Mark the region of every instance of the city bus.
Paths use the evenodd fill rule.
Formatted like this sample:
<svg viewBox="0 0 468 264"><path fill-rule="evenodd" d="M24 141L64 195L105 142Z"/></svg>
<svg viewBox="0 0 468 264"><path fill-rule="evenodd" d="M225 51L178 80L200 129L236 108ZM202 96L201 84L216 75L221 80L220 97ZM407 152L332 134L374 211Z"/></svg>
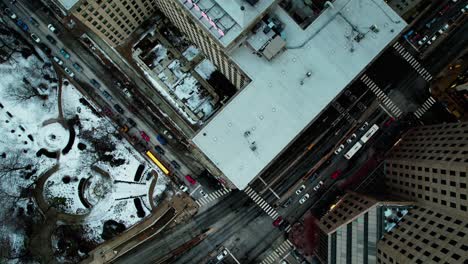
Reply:
<svg viewBox="0 0 468 264"><path fill-rule="evenodd" d="M365 143L378 131L379 127L375 124L359 139L363 142L361 143Z"/></svg>
<svg viewBox="0 0 468 264"><path fill-rule="evenodd" d="M362 145L362 144L358 142L356 143L355 144L344 156L345 158L349 160L350 159L361 149Z"/></svg>
<svg viewBox="0 0 468 264"><path fill-rule="evenodd" d="M170 173L170 172L167 168L161 161L157 159L156 155L154 154L149 150L145 152L147 153L146 154L156 165L164 174L169 175Z"/></svg>

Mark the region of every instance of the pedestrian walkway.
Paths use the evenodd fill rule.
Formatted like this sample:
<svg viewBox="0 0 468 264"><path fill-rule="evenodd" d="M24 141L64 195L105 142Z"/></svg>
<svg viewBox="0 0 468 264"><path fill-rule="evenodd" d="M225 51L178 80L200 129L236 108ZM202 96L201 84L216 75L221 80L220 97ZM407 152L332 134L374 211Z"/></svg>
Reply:
<svg viewBox="0 0 468 264"><path fill-rule="evenodd" d="M200 207L207 204L212 201L216 199L218 199L226 195L231 192L231 190L223 187L223 188L209 194L208 195L207 197L202 197L201 199L197 200L196 201L196 202Z"/></svg>
<svg viewBox="0 0 468 264"><path fill-rule="evenodd" d="M431 75L425 68L421 66L421 65L412 55L412 54L407 51L400 43L396 42L395 42L393 46L398 53L419 73L427 82L431 81L433 77Z"/></svg>
<svg viewBox="0 0 468 264"><path fill-rule="evenodd" d="M431 95L422 105L422 106L417 109L414 113L414 115L418 118L422 117L424 114L424 113L428 111L436 101Z"/></svg>
<svg viewBox="0 0 468 264"><path fill-rule="evenodd" d="M269 264L275 262L276 260L281 258L285 253L290 251L294 249L294 247L292 243L287 239L282 243L282 244L277 247L274 251L261 262L261 264Z"/></svg>
<svg viewBox="0 0 468 264"><path fill-rule="evenodd" d="M402 114L402 112L391 100L371 79L365 74L363 74L360 79L377 97L387 109L389 109L392 114L397 118L399 118Z"/></svg>
<svg viewBox="0 0 468 264"><path fill-rule="evenodd" d="M245 193L263 210L271 217L275 220L278 216L279 215L274 208L263 199L260 195L249 186L247 186L244 190Z"/></svg>

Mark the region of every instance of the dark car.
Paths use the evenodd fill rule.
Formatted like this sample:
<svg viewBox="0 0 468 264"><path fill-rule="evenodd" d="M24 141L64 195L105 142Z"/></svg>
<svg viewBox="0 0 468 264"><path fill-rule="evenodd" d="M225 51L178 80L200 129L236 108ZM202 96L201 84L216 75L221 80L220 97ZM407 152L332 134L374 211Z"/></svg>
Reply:
<svg viewBox="0 0 468 264"><path fill-rule="evenodd" d="M51 50L48 46L43 43L40 43L39 45L42 50L47 54L49 55L51 54Z"/></svg>
<svg viewBox="0 0 468 264"><path fill-rule="evenodd" d="M91 78L90 83L97 88L100 88L101 86L101 84L94 79L92 79Z"/></svg>
<svg viewBox="0 0 468 264"><path fill-rule="evenodd" d="M137 126L136 122L132 119L130 118L126 119L128 120L129 125L133 127Z"/></svg>
<svg viewBox="0 0 468 264"><path fill-rule="evenodd" d="M171 161L172 166L176 169L180 169L181 168L178 162L174 160Z"/></svg>
<svg viewBox="0 0 468 264"><path fill-rule="evenodd" d="M124 110L120 105L116 104L115 103L114 107L118 113L119 112L120 114L124 114Z"/></svg>
<svg viewBox="0 0 468 264"><path fill-rule="evenodd" d="M31 24L37 27L39 27L39 25L40 25L38 21L32 17L30 17L30 20Z"/></svg>
<svg viewBox="0 0 468 264"><path fill-rule="evenodd" d="M29 28L27 24L22 21L23 20L18 19L16 22L16 23L22 30L26 32L29 31Z"/></svg>
<svg viewBox="0 0 468 264"><path fill-rule="evenodd" d="M155 150L158 154L162 155L165 155L165 150L159 146L155 146Z"/></svg>
<svg viewBox="0 0 468 264"><path fill-rule="evenodd" d="M46 35L46 39L52 44L55 45L57 42L52 36L48 35Z"/></svg>

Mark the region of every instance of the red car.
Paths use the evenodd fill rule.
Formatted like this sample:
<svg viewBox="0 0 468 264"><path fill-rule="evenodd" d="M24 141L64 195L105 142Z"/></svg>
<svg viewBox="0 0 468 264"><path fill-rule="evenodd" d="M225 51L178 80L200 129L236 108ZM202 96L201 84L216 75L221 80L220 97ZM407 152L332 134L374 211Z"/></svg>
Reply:
<svg viewBox="0 0 468 264"><path fill-rule="evenodd" d="M342 173L342 172L341 170L337 170L331 174L331 178L333 179L337 179Z"/></svg>
<svg viewBox="0 0 468 264"><path fill-rule="evenodd" d="M393 123L395 120L395 118L391 117L385 122L384 126L387 127L389 127L391 123Z"/></svg>
<svg viewBox="0 0 468 264"><path fill-rule="evenodd" d="M140 134L143 139L147 142L151 141L150 140L150 138L144 131L140 131Z"/></svg>
<svg viewBox="0 0 468 264"><path fill-rule="evenodd" d="M196 180L191 177L190 175L186 175L185 177L188 182L193 185L197 184L196 183Z"/></svg>
<svg viewBox="0 0 468 264"><path fill-rule="evenodd" d="M273 222L273 226L276 227L280 226L283 221L283 220L282 216L278 216Z"/></svg>

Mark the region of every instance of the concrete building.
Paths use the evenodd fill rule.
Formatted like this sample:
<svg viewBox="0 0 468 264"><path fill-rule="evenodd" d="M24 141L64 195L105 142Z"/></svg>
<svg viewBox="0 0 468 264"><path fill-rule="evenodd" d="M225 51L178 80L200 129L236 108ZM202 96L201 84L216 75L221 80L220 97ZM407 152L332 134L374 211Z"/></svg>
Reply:
<svg viewBox="0 0 468 264"><path fill-rule="evenodd" d="M387 234L378 244L379 263L468 263L468 257L466 253L468 248L467 190L468 154L468 122L447 124L418 127L407 133L391 153L386 162L386 178L385 182L390 192L416 202L417 206L411 210L394 231Z"/></svg>
<svg viewBox="0 0 468 264"><path fill-rule="evenodd" d="M218 167L231 185L243 189L269 165L321 112L342 90L361 74L365 67L377 57L400 33L407 25L383 0L372 0L365 4L358 0L336 0L330 5L321 0L321 10L311 7L293 8L271 0L156 0L157 5L169 19L197 45L217 67L240 91L201 130L193 139L193 143ZM307 14L297 15L300 10L309 10ZM293 0L293 4L304 3L299 0Z"/></svg>
<svg viewBox="0 0 468 264"><path fill-rule="evenodd" d="M385 232L390 232L407 213L411 206L411 202L406 202L396 198L388 198L384 197L376 198L349 191L345 196L343 196L333 208L321 218L318 225L320 229L319 245L316 249L316 255L321 263L377 263L377 243L383 236Z"/></svg>
<svg viewBox="0 0 468 264"><path fill-rule="evenodd" d="M74 5L71 11L74 16L110 45L114 47L124 43L131 33L153 14L155 7L155 0L115 0L111 1L107 0L81 0Z"/></svg>

